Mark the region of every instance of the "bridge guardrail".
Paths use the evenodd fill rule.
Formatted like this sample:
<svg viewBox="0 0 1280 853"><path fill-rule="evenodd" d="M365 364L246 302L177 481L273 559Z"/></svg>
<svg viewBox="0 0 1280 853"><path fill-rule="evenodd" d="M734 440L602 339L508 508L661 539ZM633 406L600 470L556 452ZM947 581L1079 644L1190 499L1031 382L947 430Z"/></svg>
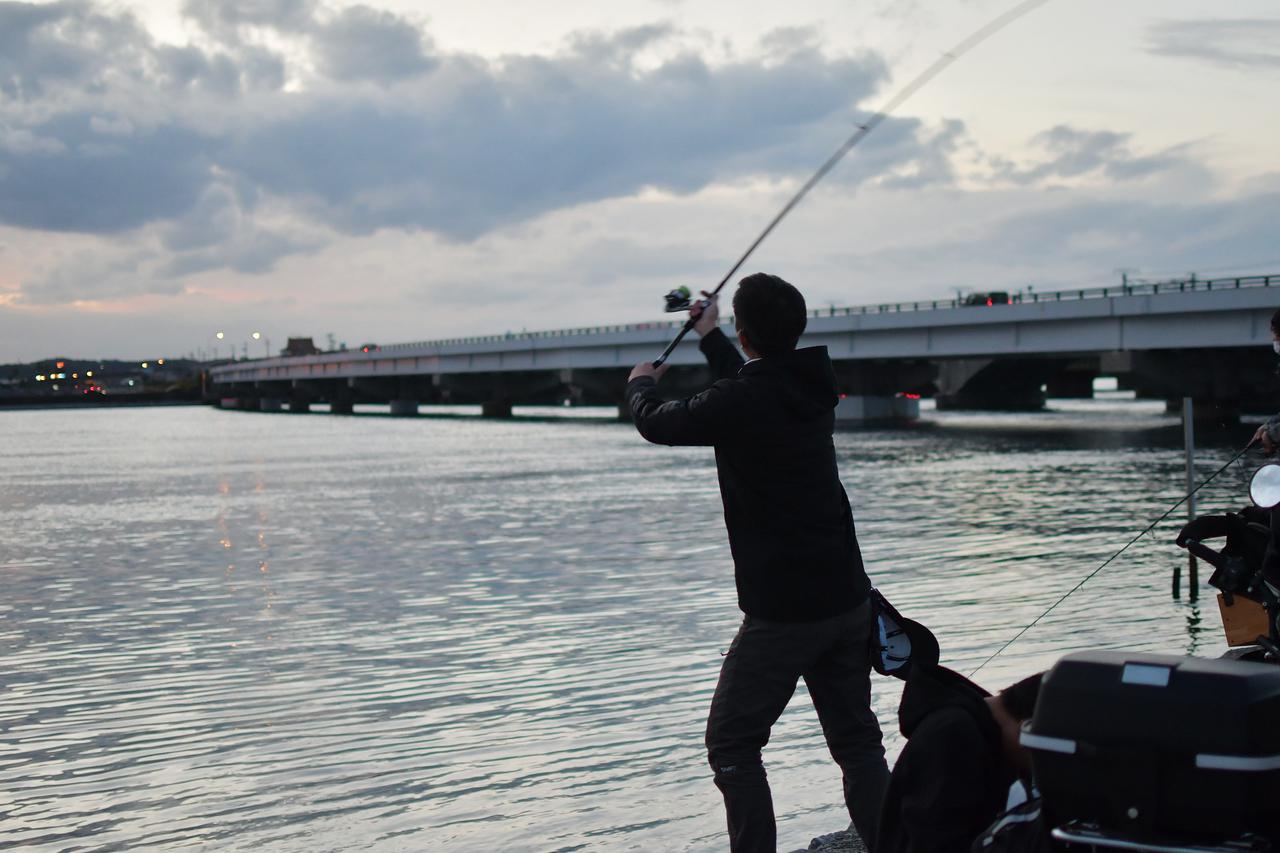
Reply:
<svg viewBox="0 0 1280 853"><path fill-rule="evenodd" d="M1210 279L1201 279L1194 275L1187 278L1152 282L1136 281L1113 286L1042 292L1010 293L1011 304L1063 301L1235 288L1280 286L1280 275L1260 275ZM683 321L656 322L621 324L443 339L387 345L382 351L390 351L470 344L493 343L514 340L530 340L669 328L675 330L683 325ZM811 309L808 314L812 318L927 310L946 310L970 307L957 298L948 300L924 300L870 305Z"/></svg>

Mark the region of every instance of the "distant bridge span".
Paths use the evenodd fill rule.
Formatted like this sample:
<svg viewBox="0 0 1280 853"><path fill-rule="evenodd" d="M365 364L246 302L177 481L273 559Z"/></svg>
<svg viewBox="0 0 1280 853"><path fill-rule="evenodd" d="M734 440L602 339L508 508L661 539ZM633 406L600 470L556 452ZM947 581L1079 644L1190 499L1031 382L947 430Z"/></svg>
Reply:
<svg viewBox="0 0 1280 853"><path fill-rule="evenodd" d="M1268 353L1270 316L1280 305L1280 274L1226 279L1172 281L1014 296L1012 303L972 306L949 300L813 310L801 346L826 345L845 394L888 397L903 391L937 395L940 403L1014 409L1040 405L1045 384L1082 392L1097 374L1116 375L1144 396L1193 396L1230 405L1266 396L1274 360ZM312 401L328 401L336 411L349 411L352 402L381 400L407 414L421 402L482 402L490 414L509 414L511 402L617 402L628 369L637 362L657 357L681 323L659 322L394 344L369 353L348 351L225 363L208 370L214 394L254 408L304 410ZM671 356L673 386L691 388L706 380L696 342L690 339Z"/></svg>

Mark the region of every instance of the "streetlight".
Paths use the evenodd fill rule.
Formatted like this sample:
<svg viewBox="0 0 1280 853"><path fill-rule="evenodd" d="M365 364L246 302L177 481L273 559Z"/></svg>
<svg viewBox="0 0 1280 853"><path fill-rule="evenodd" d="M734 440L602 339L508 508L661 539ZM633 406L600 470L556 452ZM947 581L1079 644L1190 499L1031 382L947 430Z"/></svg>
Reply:
<svg viewBox="0 0 1280 853"><path fill-rule="evenodd" d="M225 333L222 331L217 331L214 335L217 342L222 342L225 338ZM217 360L218 356L218 345L216 342L214 345L214 360Z"/></svg>
<svg viewBox="0 0 1280 853"><path fill-rule="evenodd" d="M263 337L259 331L254 331L251 336L255 341L262 340L264 344L264 357L269 357L269 339Z"/></svg>

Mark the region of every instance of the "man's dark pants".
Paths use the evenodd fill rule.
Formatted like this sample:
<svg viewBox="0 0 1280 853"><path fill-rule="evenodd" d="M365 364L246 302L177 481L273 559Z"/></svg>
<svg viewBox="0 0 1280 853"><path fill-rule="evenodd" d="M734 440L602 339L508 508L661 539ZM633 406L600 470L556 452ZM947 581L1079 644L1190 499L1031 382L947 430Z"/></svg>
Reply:
<svg viewBox="0 0 1280 853"><path fill-rule="evenodd" d="M848 613L816 622L782 623L745 617L722 665L707 724L706 745L716 784L724 796L732 851L773 851L776 847L776 830L771 796L761 755L772 728L791 698L799 678L803 676L816 709L831 754L843 770L845 801L855 827L870 850L874 848L880 808L889 776L878 722L870 707L869 604L865 602Z"/></svg>

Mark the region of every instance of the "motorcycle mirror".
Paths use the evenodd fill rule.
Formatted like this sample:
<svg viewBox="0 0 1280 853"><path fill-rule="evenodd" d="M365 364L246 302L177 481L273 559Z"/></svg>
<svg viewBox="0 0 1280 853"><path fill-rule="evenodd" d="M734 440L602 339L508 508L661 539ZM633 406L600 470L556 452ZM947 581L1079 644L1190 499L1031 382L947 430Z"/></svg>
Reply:
<svg viewBox="0 0 1280 853"><path fill-rule="evenodd" d="M1252 477L1249 491L1251 499L1256 506L1263 508L1270 508L1280 504L1280 464L1274 463L1269 463L1258 469Z"/></svg>

